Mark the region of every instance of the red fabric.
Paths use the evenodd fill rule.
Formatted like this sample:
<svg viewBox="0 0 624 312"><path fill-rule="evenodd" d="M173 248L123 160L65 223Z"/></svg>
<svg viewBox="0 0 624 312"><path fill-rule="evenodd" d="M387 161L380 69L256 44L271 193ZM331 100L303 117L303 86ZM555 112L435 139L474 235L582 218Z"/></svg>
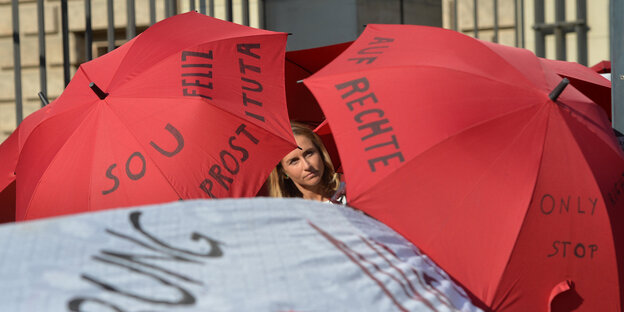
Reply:
<svg viewBox="0 0 624 312"><path fill-rule="evenodd" d="M10 222L15 221L15 215L16 189L15 182L16 178L15 173L19 155L29 135L35 127L43 120L50 116L50 104L27 116L14 131L0 146L0 159L3 159L0 163L0 223L5 222Z"/></svg>
<svg viewBox="0 0 624 312"><path fill-rule="evenodd" d="M611 73L611 62L607 60L603 60L592 66L591 69L598 73Z"/></svg>
<svg viewBox="0 0 624 312"><path fill-rule="evenodd" d="M330 156L332 163L336 172L343 173L342 169L341 162L336 144L330 129L329 123L325 120L315 128L314 131L321 139L327 151Z"/></svg>
<svg viewBox="0 0 624 312"><path fill-rule="evenodd" d="M154 25L126 45L96 60L81 65L67 88L51 107L56 112L33 130L22 150L17 167L17 221L94 210L195 198L249 197L256 194L272 168L285 154L296 147L289 125L284 96L284 56L286 34L250 28L191 12L169 18ZM88 87L93 81L108 95L103 101Z"/></svg>
<svg viewBox="0 0 624 312"><path fill-rule="evenodd" d="M562 280L572 279L583 302L578 311L621 311L623 273L617 269L624 266L624 235L621 224L624 218L624 156L618 145L605 112L572 86L567 87L555 103L548 96L562 78L541 63L530 51L483 42L450 30L412 25L369 25L361 36L344 52L324 68L304 81L323 108L337 144L346 178L349 203L392 227L418 246L477 298L495 311L547 311L551 289Z"/></svg>
<svg viewBox="0 0 624 312"><path fill-rule="evenodd" d="M540 58L542 64L558 74L562 77L568 78L573 86L605 110L610 120L611 118L611 82L592 69L578 63Z"/></svg>
<svg viewBox="0 0 624 312"><path fill-rule="evenodd" d="M319 125L325 118L321 109L311 93L300 81L314 73L320 69L331 61L349 46L353 42L346 42L338 44L307 49L286 52L285 75L286 94L288 106L289 119L309 124L315 126Z"/></svg>

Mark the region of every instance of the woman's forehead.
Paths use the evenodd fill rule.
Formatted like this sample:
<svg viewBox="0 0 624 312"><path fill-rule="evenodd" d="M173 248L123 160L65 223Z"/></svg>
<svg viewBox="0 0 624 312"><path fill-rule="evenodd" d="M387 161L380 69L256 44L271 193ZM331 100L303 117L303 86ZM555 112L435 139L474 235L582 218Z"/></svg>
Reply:
<svg viewBox="0 0 624 312"><path fill-rule="evenodd" d="M304 150L308 149L306 148L314 147L314 144L310 138L304 135L294 135L296 142L298 146L299 147ZM298 149L297 149L295 150L300 150Z"/></svg>

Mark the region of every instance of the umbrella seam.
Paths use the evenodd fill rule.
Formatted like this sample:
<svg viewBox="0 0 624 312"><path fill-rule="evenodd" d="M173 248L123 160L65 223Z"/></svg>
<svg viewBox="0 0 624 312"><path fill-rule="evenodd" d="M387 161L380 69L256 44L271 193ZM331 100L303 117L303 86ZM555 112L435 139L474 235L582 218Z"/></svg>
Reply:
<svg viewBox="0 0 624 312"><path fill-rule="evenodd" d="M542 90L534 84L520 87L516 84L508 83L510 79L502 80L493 79L490 77L482 75L453 68L439 66L435 65L417 64L411 64L407 65L398 65L369 68L364 71L355 69L338 73L331 73L322 75L316 78L316 74L303 79L304 84L306 85L317 80L321 80L322 78L344 76L355 74L365 75L364 72L370 72L383 71L391 69L404 69L408 68L413 69L414 67L421 68L431 68L444 70L454 72L462 73L467 75L479 77L485 80L496 82L502 85L524 90L531 86L530 90L534 90L537 89L541 91L537 92L547 97L547 90ZM522 75L521 75L525 81L527 79ZM308 89L312 90L309 86Z"/></svg>
<svg viewBox="0 0 624 312"><path fill-rule="evenodd" d="M152 68L163 62L170 57L181 51L190 47L197 46L210 43L217 43L221 41L227 40L249 38L262 37L285 36L281 33L269 33L267 34L260 34L241 36L237 36L222 38L220 39L191 44L185 48L181 48L177 50L173 53L165 57L158 62L150 65L150 66L146 68ZM117 75L118 70L122 67L120 62L120 65L113 76L112 74L111 81L115 81L120 79ZM254 124L259 127L263 127L251 118L245 120ZM123 84L118 84L113 86L116 91L122 88ZM143 70L138 72L134 73L135 77L144 72ZM280 53L285 60L285 51L282 50ZM130 49L126 54L126 55L130 53L130 50L136 46L134 43ZM111 91L109 85L108 91L114 97L113 91ZM285 97L285 88L284 91L284 103L286 102ZM228 113L235 115L234 111ZM282 77L284 76L284 72L282 69ZM220 109L225 110L225 108L220 107ZM177 97L170 97L173 98L179 98ZM284 81L282 81L282 86ZM128 80L131 81L132 79Z"/></svg>
<svg viewBox="0 0 624 312"><path fill-rule="evenodd" d="M51 164L54 163L61 150L65 148L66 145L70 140L76 133L76 129L82 126L85 121L85 117L82 120L71 133L59 148L51 159L46 167L43 171L32 192L28 201L24 215L25 220L30 210L31 204L35 194L42 183L42 179L41 179L50 168ZM80 109L84 109L84 106L80 106L63 112L64 114L58 114L45 120L49 120L59 116L62 116L66 113L77 111ZM38 124L33 130L31 134L38 128L46 121ZM90 105L86 111L93 110L94 105ZM86 115L92 112L85 112L85 116Z"/></svg>

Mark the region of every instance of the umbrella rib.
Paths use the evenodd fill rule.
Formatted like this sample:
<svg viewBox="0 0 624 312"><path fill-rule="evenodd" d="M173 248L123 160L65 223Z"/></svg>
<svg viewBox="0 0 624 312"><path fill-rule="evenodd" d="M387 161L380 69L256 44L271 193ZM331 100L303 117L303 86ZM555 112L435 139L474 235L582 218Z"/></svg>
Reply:
<svg viewBox="0 0 624 312"><path fill-rule="evenodd" d="M221 38L212 40L209 40L197 43L198 42L191 43L183 48L178 49L171 53L163 57L158 61L154 63L150 63L150 65L137 72L132 73L136 77L142 73L146 70L151 68L156 67L161 63L165 61L170 57L178 53L183 50L196 46L207 44L216 43L227 40L249 38L262 37L281 36L281 34L258 34L241 36L237 36L234 34L230 34L226 37ZM117 77L120 69L125 66L121 66L126 62L126 57L124 57L124 61L119 65L115 72L111 77L111 81L119 81L124 77ZM134 43L133 45L126 54L126 56L137 46ZM122 85L116 84L118 85L114 85L115 89L119 89ZM109 94L112 90L107 90Z"/></svg>
<svg viewBox="0 0 624 312"><path fill-rule="evenodd" d="M509 82L511 79L506 78L503 80L493 79L492 77L448 67L443 67L438 65L420 64L410 64L406 65L398 65L369 68L364 71L357 69L324 75L316 78L315 75L303 79L304 82L307 82L323 78L324 76L329 77L343 76L355 74L359 74L365 76L364 72L371 72L384 71L390 69L423 68L431 68L443 70L465 74L469 76L474 76L479 77L485 80L496 82L502 85L524 90L525 88L520 87L516 84ZM540 93L547 97L548 91L543 89ZM531 84L531 89L535 89L535 85ZM395 79L392 77L387 77L390 79Z"/></svg>
<svg viewBox="0 0 624 312"><path fill-rule="evenodd" d="M103 100L107 104L106 106L117 118L127 131L137 143L139 147L140 145L144 150L148 150L135 135L131 130L126 124L124 120L113 108L108 102L107 100ZM176 188L171 183L155 160L151 157L149 153L145 153L146 155L151 161L157 169L166 182L170 185L171 189L175 192L178 198L182 198L180 194Z"/></svg>
<svg viewBox="0 0 624 312"><path fill-rule="evenodd" d="M301 65L293 61L292 61L286 57L285 60L285 61L290 63L305 71L308 75L312 75L314 73Z"/></svg>
<svg viewBox="0 0 624 312"><path fill-rule="evenodd" d="M44 176L46 172L50 169L50 166L54 163L60 152L76 134L76 129L80 128L85 122L86 118L83 118L80 122L63 143L59 148L55 154L50 160L40 176L40 177ZM32 192L27 204L26 209L24 213L24 220L27 217L29 212L34 195L36 193L42 182L42 178L39 178ZM62 116L67 113L76 111L84 107L78 107L62 112L65 114L59 114ZM38 124L31 132L31 134L43 124L45 123L45 121ZM85 114L86 115L90 113L94 106L90 106ZM58 118L58 115L48 118L47 120Z"/></svg>

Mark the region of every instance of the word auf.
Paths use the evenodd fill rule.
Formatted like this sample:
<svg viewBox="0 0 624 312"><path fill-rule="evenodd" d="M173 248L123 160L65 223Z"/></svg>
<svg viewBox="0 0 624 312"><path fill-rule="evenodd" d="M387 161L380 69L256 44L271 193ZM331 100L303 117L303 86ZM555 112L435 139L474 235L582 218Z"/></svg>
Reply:
<svg viewBox="0 0 624 312"><path fill-rule="evenodd" d="M182 92L183 96L199 97L212 100L210 93L213 88L213 81L212 83L213 74L212 69L213 53L211 49L208 53L188 51L182 51L181 56L181 78Z"/></svg>
<svg viewBox="0 0 624 312"><path fill-rule="evenodd" d="M558 255L564 258L567 256L573 255L577 258L583 258L587 257L592 260L599 247L595 244L588 244L578 243L575 245L569 241L563 241L555 240L552 245L554 251L547 257L553 257ZM567 246L574 245L570 252Z"/></svg>
<svg viewBox="0 0 624 312"><path fill-rule="evenodd" d="M391 46L384 44L394 42L393 38L374 37L374 40L368 43L369 47L363 48L357 51L358 57L349 58L348 61L352 61L358 64L364 63L366 65L373 63L378 57L382 53ZM375 56L368 56L373 55Z"/></svg>
<svg viewBox="0 0 624 312"><path fill-rule="evenodd" d="M140 219L142 212L134 211L129 214L130 225L144 240L109 229L106 230L107 234L130 243L134 246L120 250L100 250L99 254L92 256L91 260L111 267L119 268L129 271L125 277L131 284L134 279L152 281L141 287L134 287L132 291L124 289L118 285L106 281L102 278L87 274L80 274L83 280L104 291L113 294L129 298L152 305L155 310L159 308L169 310L175 307L187 307L196 304L196 296L189 289L190 284L202 286L202 282L175 270L177 264L205 265L204 259L222 258L223 254L221 243L203 234L196 232L190 233L190 239L197 243L204 243L201 249L207 250L201 252L178 247L164 241L146 231L141 224ZM113 302L114 296L106 296L106 300L90 296L79 296L71 299L66 303L69 311L80 312L98 306L111 311L124 312L119 303ZM166 291L154 291L141 293L141 289L149 289L155 286L161 287ZM127 250L142 249L142 253L129 253Z"/></svg>
<svg viewBox="0 0 624 312"><path fill-rule="evenodd" d="M366 155L370 155L367 161L371 172L376 172L378 163L383 163L384 166L388 166L391 160L400 163L405 160L399 146L399 143L388 118L384 118L385 112L377 104L378 100L374 92L370 90L370 83L366 77L362 77L334 85L337 90L343 90L341 96L343 100L348 100L344 103L350 111L354 113L353 118L356 123L360 124L357 129L361 135L361 142L371 142L364 150Z"/></svg>

